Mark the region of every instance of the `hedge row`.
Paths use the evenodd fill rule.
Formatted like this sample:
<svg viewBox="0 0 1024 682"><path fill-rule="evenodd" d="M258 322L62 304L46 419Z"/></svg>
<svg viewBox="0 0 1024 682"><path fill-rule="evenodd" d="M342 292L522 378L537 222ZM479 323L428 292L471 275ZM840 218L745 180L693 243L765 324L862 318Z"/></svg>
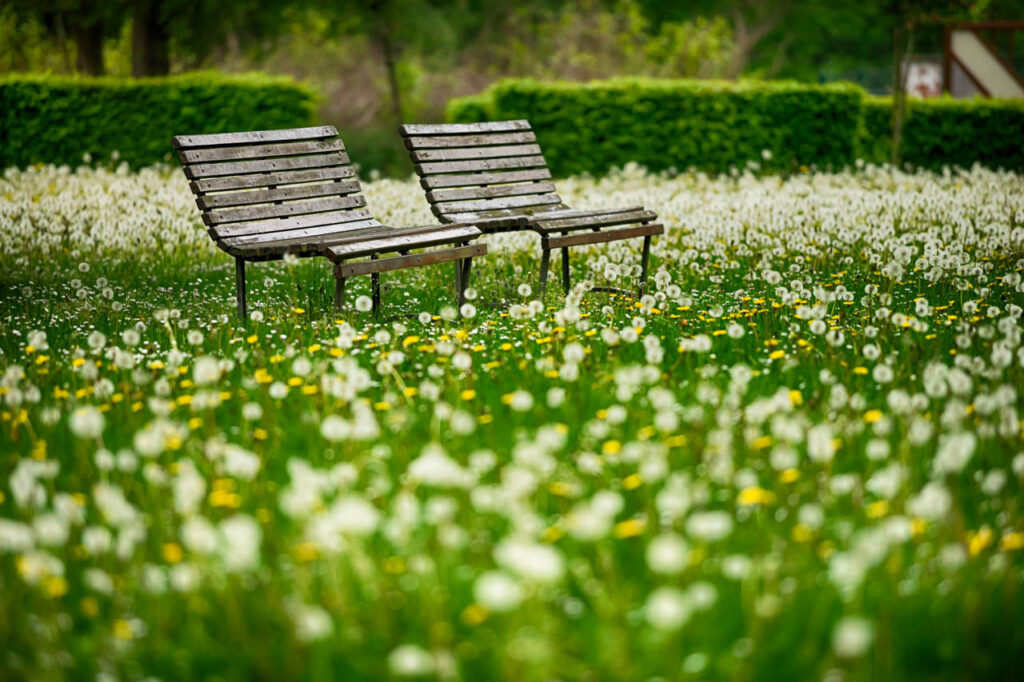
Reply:
<svg viewBox="0 0 1024 682"><path fill-rule="evenodd" d="M858 158L879 163L890 159L891 99L869 97L861 88L850 84L813 85L788 82L730 82L639 79L620 79L582 84L505 80L479 95L451 100L447 112L448 121L457 122L526 118L531 121L555 174L600 173L631 160L655 170L692 167L719 173L755 161L770 170L792 170L801 166L838 168L850 165ZM911 103L901 145L904 160L915 165L933 168L946 164L968 166L976 161L1017 171L1024 168L1024 102L1012 101L939 99Z"/></svg>
<svg viewBox="0 0 1024 682"><path fill-rule="evenodd" d="M304 126L313 123L318 98L315 91L288 78L266 76L262 74L229 75L209 73L192 74L150 79L78 78L31 75L0 77L0 167L25 166L38 162L79 165L87 152L97 161L109 158L114 151L133 168L167 159L173 134L222 132Z"/></svg>
<svg viewBox="0 0 1024 682"><path fill-rule="evenodd" d="M947 166L969 167L975 163L1011 170L1024 170L1024 101L1014 100L941 98L928 100L908 100L900 148L902 161L918 167L935 169ZM864 104L864 125L859 145L861 158L878 163L891 160L892 139L891 135L892 101L890 97L866 97Z"/></svg>

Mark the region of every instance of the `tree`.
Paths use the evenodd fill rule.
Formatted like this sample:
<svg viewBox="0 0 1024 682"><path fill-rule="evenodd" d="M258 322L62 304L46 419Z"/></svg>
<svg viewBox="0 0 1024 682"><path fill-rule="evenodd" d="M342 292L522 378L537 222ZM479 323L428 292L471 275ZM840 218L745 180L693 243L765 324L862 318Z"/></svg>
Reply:
<svg viewBox="0 0 1024 682"><path fill-rule="evenodd" d="M106 38L117 33L123 24L124 14L116 0L2 0L3 5L10 7L16 16L28 21L35 21L42 25L56 43L59 51L65 52L69 41L73 42L76 55L74 70L82 74L95 76L104 74L103 45ZM71 71L71 65L67 63L66 68Z"/></svg>

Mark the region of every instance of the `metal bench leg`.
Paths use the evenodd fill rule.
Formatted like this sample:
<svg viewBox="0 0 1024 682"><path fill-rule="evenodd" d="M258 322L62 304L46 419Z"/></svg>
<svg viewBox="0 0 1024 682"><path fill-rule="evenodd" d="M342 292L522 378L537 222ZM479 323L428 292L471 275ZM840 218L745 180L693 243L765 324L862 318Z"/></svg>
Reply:
<svg viewBox="0 0 1024 682"><path fill-rule="evenodd" d="M335 289L334 294L334 311L340 313L343 307L344 302L346 279L343 277L339 277L336 275Z"/></svg>
<svg viewBox="0 0 1024 682"><path fill-rule="evenodd" d="M641 270L638 288L638 297L642 297L647 276L649 259L652 236L648 235L644 237L641 261Z"/></svg>
<svg viewBox="0 0 1024 682"><path fill-rule="evenodd" d="M544 299L550 263L551 250L544 245L542 256L540 272L539 294L542 301Z"/></svg>
<svg viewBox="0 0 1024 682"><path fill-rule="evenodd" d="M458 298L460 307L465 304L466 300L465 293L469 284L472 262L472 257L457 262L457 267L461 274L458 284L459 288L459 294Z"/></svg>
<svg viewBox="0 0 1024 682"><path fill-rule="evenodd" d="M562 247L562 275L563 287L565 294L568 294L570 289L570 262L569 247Z"/></svg>
<svg viewBox="0 0 1024 682"><path fill-rule="evenodd" d="M372 311L374 316L378 315L381 305L381 297L379 273L372 273L371 276L372 302Z"/></svg>
<svg viewBox="0 0 1024 682"><path fill-rule="evenodd" d="M236 258L236 289L237 307L239 318L244 322L247 318L246 286L245 271L245 261L241 258Z"/></svg>

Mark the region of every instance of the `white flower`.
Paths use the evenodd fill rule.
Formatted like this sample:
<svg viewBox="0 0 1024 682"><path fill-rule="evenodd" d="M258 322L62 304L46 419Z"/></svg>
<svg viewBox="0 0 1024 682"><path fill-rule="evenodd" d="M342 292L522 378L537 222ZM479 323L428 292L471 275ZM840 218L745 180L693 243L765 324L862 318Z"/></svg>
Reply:
<svg viewBox="0 0 1024 682"><path fill-rule="evenodd" d="M733 518L725 511L708 511L706 512L696 512L689 516L686 523L686 530L689 535L697 539L709 542L717 541L725 538L732 532L733 524Z"/></svg>
<svg viewBox="0 0 1024 682"><path fill-rule="evenodd" d="M197 359L193 368L193 380L198 385L205 385L210 384L220 379L221 371L220 363L218 359L210 356L202 356Z"/></svg>
<svg viewBox="0 0 1024 682"><path fill-rule="evenodd" d="M443 488L467 488L476 480L474 476L446 454L443 448L438 444L434 443L425 447L421 455L410 463L408 470L408 475L412 480L436 487Z"/></svg>
<svg viewBox="0 0 1024 682"><path fill-rule="evenodd" d="M514 579L501 571L488 571L479 576L474 584L474 597L476 602L493 612L507 612L515 609L522 603L524 596L522 586Z"/></svg>
<svg viewBox="0 0 1024 682"><path fill-rule="evenodd" d="M558 551L549 545L541 544L524 539L507 538L498 543L494 550L495 560L501 565L528 581L540 583L553 583L561 580L565 570L563 557Z"/></svg>
<svg viewBox="0 0 1024 682"><path fill-rule="evenodd" d="M927 519L938 520L944 518L950 511L952 507L952 497L948 490L939 482L934 481L925 485L921 491L907 502L906 508L910 514Z"/></svg>
<svg viewBox="0 0 1024 682"><path fill-rule="evenodd" d="M971 457L976 447L976 436L971 432L960 432L941 436L938 450L933 461L933 469L937 475L952 474L960 473Z"/></svg>
<svg viewBox="0 0 1024 682"><path fill-rule="evenodd" d="M677 575L685 568L689 554L688 544L680 536L673 534L664 534L655 537L649 542L646 551L646 558L648 565L652 572L664 575Z"/></svg>
<svg viewBox="0 0 1024 682"><path fill-rule="evenodd" d="M687 623L693 612L693 606L686 593L676 587L658 587L651 593L644 607L644 614L648 623L659 630L677 630Z"/></svg>
<svg viewBox="0 0 1024 682"><path fill-rule="evenodd" d="M871 622L861 617L845 617L837 623L833 631L833 648L837 656L841 658L856 658L865 654L872 644L874 636L874 629Z"/></svg>
<svg viewBox="0 0 1024 682"><path fill-rule="evenodd" d="M69 426L71 430L76 436L86 439L91 439L98 438L101 434L104 428L105 420L104 416L96 407L88 406L79 409L72 413L69 422Z"/></svg>
<svg viewBox="0 0 1024 682"><path fill-rule="evenodd" d="M434 658L429 652L418 646L411 644L404 644L393 650L388 657L388 665L392 674L398 676L424 676L434 672L436 665Z"/></svg>
<svg viewBox="0 0 1024 682"><path fill-rule="evenodd" d="M333 622L329 614L321 606L303 604L299 603L290 605L289 612L293 623L296 639L301 642L309 643L326 639L333 633Z"/></svg>
<svg viewBox="0 0 1024 682"><path fill-rule="evenodd" d="M213 554L217 549L220 543L220 539L215 528L204 516L192 516L182 526L180 534L182 542L186 549L196 554L205 555Z"/></svg>
<svg viewBox="0 0 1024 682"><path fill-rule="evenodd" d="M223 540L220 550L221 559L227 572L242 572L256 569L260 564L260 549L262 538L262 531L258 523L250 516L243 514L237 514L219 523L219 530Z"/></svg>

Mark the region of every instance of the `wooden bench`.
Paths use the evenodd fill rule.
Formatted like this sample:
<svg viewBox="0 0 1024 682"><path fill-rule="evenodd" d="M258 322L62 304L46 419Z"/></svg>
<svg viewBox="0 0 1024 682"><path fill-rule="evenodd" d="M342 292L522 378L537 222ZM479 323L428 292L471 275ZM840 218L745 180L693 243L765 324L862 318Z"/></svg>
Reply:
<svg viewBox="0 0 1024 682"><path fill-rule="evenodd" d="M472 222L486 233L531 229L540 235L543 251L540 276L541 294L545 290L552 249L562 248L562 285L567 293L570 287L569 247L642 237L641 271L638 292L642 293L647 274L651 237L665 233L663 225L655 223L657 215L640 207L593 210L573 210L564 204L556 191L545 159L528 120L512 120L469 124L404 125L399 128L434 215L446 223ZM596 290L621 291L599 286Z"/></svg>
<svg viewBox="0 0 1024 682"><path fill-rule="evenodd" d="M474 225L436 225L400 229L383 226L367 208L355 172L334 127L323 127L216 134L174 136L172 141L210 235L220 248L235 258L238 314L246 318L245 263L280 259L290 254L299 257L324 255L335 264L335 309L342 308L346 278L370 273L374 313L380 309L379 272L456 260L456 285L461 305L468 280L472 257L486 254L486 244L469 244L482 234ZM411 250L441 246L446 248L412 254ZM391 252L399 255L380 258ZM345 262L366 257L361 262Z"/></svg>

